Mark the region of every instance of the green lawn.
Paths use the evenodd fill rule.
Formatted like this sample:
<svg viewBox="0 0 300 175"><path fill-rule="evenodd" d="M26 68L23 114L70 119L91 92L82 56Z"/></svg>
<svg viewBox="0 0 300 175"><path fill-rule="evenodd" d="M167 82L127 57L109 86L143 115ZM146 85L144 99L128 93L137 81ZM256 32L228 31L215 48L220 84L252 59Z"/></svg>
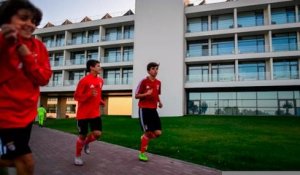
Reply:
<svg viewBox="0 0 300 175"><path fill-rule="evenodd" d="M149 152L179 159L223 170L242 170L246 171L257 170L300 170L300 118L292 117L250 117L243 116L239 117L227 116L186 116L184 117L169 117L161 118L163 127L163 135L159 138L150 142L148 149ZM139 139L142 133L140 128L138 119L132 119L128 117L112 116L103 116L103 132L102 141L120 145L135 149L139 149ZM58 120L46 120L46 127L52 128L75 134L77 134L75 119L60 119Z"/></svg>

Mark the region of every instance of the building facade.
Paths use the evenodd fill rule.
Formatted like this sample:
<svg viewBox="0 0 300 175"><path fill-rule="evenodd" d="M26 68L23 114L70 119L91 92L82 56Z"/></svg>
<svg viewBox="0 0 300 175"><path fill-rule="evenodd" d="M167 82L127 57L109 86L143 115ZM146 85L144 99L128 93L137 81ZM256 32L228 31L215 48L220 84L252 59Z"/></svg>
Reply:
<svg viewBox="0 0 300 175"><path fill-rule="evenodd" d="M44 28L38 29L35 33L36 37L41 39L48 47L53 73L52 80L47 87L41 89L41 103L46 105L54 117L74 117L76 110L76 103L72 97L77 83L85 74L85 64L88 59L95 59L100 60L103 71L102 75L105 81L103 92L107 105L102 109L106 115L130 115L137 118L137 102L134 98L135 89L141 79L147 76L146 66L148 62L153 61L160 63L160 68L158 77L162 82L162 93L161 98L165 108L159 110L160 116L207 115L287 115L300 116L300 63L300 3L296 0L237 0L211 4L207 4L203 1L196 4L185 5L185 0L136 0L135 15L130 11L120 17L112 17L108 14L98 20L91 20L87 17L77 24L66 21L62 25L54 26L49 23Z"/></svg>

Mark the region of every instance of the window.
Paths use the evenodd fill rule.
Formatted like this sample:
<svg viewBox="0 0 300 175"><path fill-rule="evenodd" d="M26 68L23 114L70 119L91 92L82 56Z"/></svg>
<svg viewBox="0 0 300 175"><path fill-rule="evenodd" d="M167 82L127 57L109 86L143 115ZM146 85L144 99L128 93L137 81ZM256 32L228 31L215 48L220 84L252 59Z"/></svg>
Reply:
<svg viewBox="0 0 300 175"><path fill-rule="evenodd" d="M54 72L52 76L53 82L53 86L62 86L62 73L60 72Z"/></svg>
<svg viewBox="0 0 300 175"><path fill-rule="evenodd" d="M99 42L99 30L92 30L88 31L88 43L95 43Z"/></svg>
<svg viewBox="0 0 300 175"><path fill-rule="evenodd" d="M119 48L107 48L109 49L105 49L104 58L104 62L107 63L116 62L120 62L121 60L121 49Z"/></svg>
<svg viewBox="0 0 300 175"><path fill-rule="evenodd" d="M272 9L271 16L272 14L272 24L278 24L291 23L296 22L295 11L295 7L286 7L288 8L284 8Z"/></svg>
<svg viewBox="0 0 300 175"><path fill-rule="evenodd" d="M89 61L91 59L98 60L98 50L88 50L87 53L87 57Z"/></svg>
<svg viewBox="0 0 300 175"><path fill-rule="evenodd" d="M242 91L232 92L199 92L188 92L188 96L187 109L188 114L215 115L280 115L290 115L299 116L300 114L299 106L298 102L300 101L299 96L299 91L252 91L246 92Z"/></svg>
<svg viewBox="0 0 300 175"><path fill-rule="evenodd" d="M239 53L260 53L265 51L265 45L264 36L262 35L260 36L253 36L239 37L238 40L238 45Z"/></svg>
<svg viewBox="0 0 300 175"><path fill-rule="evenodd" d="M214 30L228 29L233 28L233 14L223 14L225 15L212 16L212 20L211 29Z"/></svg>
<svg viewBox="0 0 300 175"><path fill-rule="evenodd" d="M200 40L198 41L188 41L187 46L187 57L195 57L204 56L208 56L208 41L206 40Z"/></svg>
<svg viewBox="0 0 300 175"><path fill-rule="evenodd" d="M256 11L244 12L238 13L238 27L244 27L259 26L264 25L264 19L263 12L261 9L260 11Z"/></svg>
<svg viewBox="0 0 300 175"><path fill-rule="evenodd" d="M49 48L54 46L54 36L47 36L49 37L44 37L43 36L42 41L45 45L45 46Z"/></svg>
<svg viewBox="0 0 300 175"><path fill-rule="evenodd" d="M54 66L63 66L63 53L55 53L54 62Z"/></svg>
<svg viewBox="0 0 300 175"><path fill-rule="evenodd" d="M123 61L132 61L133 59L133 46L127 46L123 48Z"/></svg>
<svg viewBox="0 0 300 175"><path fill-rule="evenodd" d="M208 17L199 17L195 18L191 18L187 19L187 31L188 33L192 32L196 32L207 31L208 29Z"/></svg>
<svg viewBox="0 0 300 175"><path fill-rule="evenodd" d="M124 69L122 72L122 78L123 76L122 80L122 84L132 84L133 70L131 69Z"/></svg>
<svg viewBox="0 0 300 175"><path fill-rule="evenodd" d="M274 61L273 64L274 69L273 67L274 72L273 73L273 77L275 80L284 79L297 79L299 78L298 61L296 60L282 60L280 61Z"/></svg>
<svg viewBox="0 0 300 175"><path fill-rule="evenodd" d="M124 39L133 39L134 35L134 26L132 25L128 26L124 26Z"/></svg>
<svg viewBox="0 0 300 175"><path fill-rule="evenodd" d="M239 81L259 80L265 80L265 63L263 62L242 62L240 63L239 64Z"/></svg>
<svg viewBox="0 0 300 175"><path fill-rule="evenodd" d="M79 51L77 52L72 52L71 55L70 63L67 65L80 65L85 64L85 56L84 51Z"/></svg>
<svg viewBox="0 0 300 175"><path fill-rule="evenodd" d="M104 74L105 84L110 85L116 85L120 84L120 70L118 69L112 69L110 70L104 70Z"/></svg>
<svg viewBox="0 0 300 175"><path fill-rule="evenodd" d="M116 27L118 28L107 28L105 32L105 41L120 40L122 35L121 30L122 32L121 27Z"/></svg>
<svg viewBox="0 0 300 175"><path fill-rule="evenodd" d="M297 37L296 33L283 33L281 34L274 34L272 35L272 39L273 51L288 51L297 50Z"/></svg>
<svg viewBox="0 0 300 175"><path fill-rule="evenodd" d="M208 65L199 65L195 66L189 66L187 72L188 70L187 74L188 79L186 80L193 82L208 82L209 78L209 70Z"/></svg>
<svg viewBox="0 0 300 175"><path fill-rule="evenodd" d="M57 34L56 41L56 46L58 47L66 45L65 44L65 38L64 34L59 34L58 36Z"/></svg>
<svg viewBox="0 0 300 175"><path fill-rule="evenodd" d="M232 38L227 38L223 39L213 39L212 42L212 55L223 55L234 54L234 39Z"/></svg>
<svg viewBox="0 0 300 175"><path fill-rule="evenodd" d="M69 78L67 82L69 82L66 84L70 85L74 85L78 83L80 79L84 76L84 71L70 71L69 74Z"/></svg>
<svg viewBox="0 0 300 175"><path fill-rule="evenodd" d="M234 64L213 64L212 67L212 81L234 81L235 79L235 73Z"/></svg>
<svg viewBox="0 0 300 175"><path fill-rule="evenodd" d="M73 33L72 36L72 44L76 45L77 44L82 44L86 43L86 39L85 32L76 32L78 33Z"/></svg>

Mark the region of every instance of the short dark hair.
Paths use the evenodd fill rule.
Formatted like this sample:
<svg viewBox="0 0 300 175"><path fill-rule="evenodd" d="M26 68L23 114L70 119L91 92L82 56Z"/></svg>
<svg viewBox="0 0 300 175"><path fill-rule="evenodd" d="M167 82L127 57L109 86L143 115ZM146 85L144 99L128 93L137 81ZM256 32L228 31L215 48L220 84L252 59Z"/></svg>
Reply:
<svg viewBox="0 0 300 175"><path fill-rule="evenodd" d="M89 72L90 72L90 67L92 66L93 67L97 66L95 65L101 62L100 61L92 59L90 60L88 60L86 64L86 71Z"/></svg>
<svg viewBox="0 0 300 175"><path fill-rule="evenodd" d="M159 64L154 62L149 62L151 63L148 63L147 67L147 71L148 71L153 67L159 67Z"/></svg>
<svg viewBox="0 0 300 175"><path fill-rule="evenodd" d="M30 2L28 1L30 0L7 0L2 3L0 7L0 25L2 25L6 23L10 23L12 16L14 16L18 11L19 10L23 9L31 11L33 14L33 21L36 26L37 26L40 24L42 17L42 13L40 9L39 9Z"/></svg>

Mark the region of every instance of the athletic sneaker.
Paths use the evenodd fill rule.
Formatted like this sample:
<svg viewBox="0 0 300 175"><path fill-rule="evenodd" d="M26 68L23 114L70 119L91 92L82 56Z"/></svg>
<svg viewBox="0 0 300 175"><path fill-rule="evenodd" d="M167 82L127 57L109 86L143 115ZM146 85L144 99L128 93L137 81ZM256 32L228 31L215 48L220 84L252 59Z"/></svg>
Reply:
<svg viewBox="0 0 300 175"><path fill-rule="evenodd" d="M83 164L83 159L82 161L81 157L75 157L74 161L74 165L78 166L82 166Z"/></svg>
<svg viewBox="0 0 300 175"><path fill-rule="evenodd" d="M146 153L139 153L139 156L138 157L140 161L148 161L148 157L144 154Z"/></svg>
<svg viewBox="0 0 300 175"><path fill-rule="evenodd" d="M90 145L86 144L84 146L84 151L86 154L90 154L90 151L89 146Z"/></svg>

